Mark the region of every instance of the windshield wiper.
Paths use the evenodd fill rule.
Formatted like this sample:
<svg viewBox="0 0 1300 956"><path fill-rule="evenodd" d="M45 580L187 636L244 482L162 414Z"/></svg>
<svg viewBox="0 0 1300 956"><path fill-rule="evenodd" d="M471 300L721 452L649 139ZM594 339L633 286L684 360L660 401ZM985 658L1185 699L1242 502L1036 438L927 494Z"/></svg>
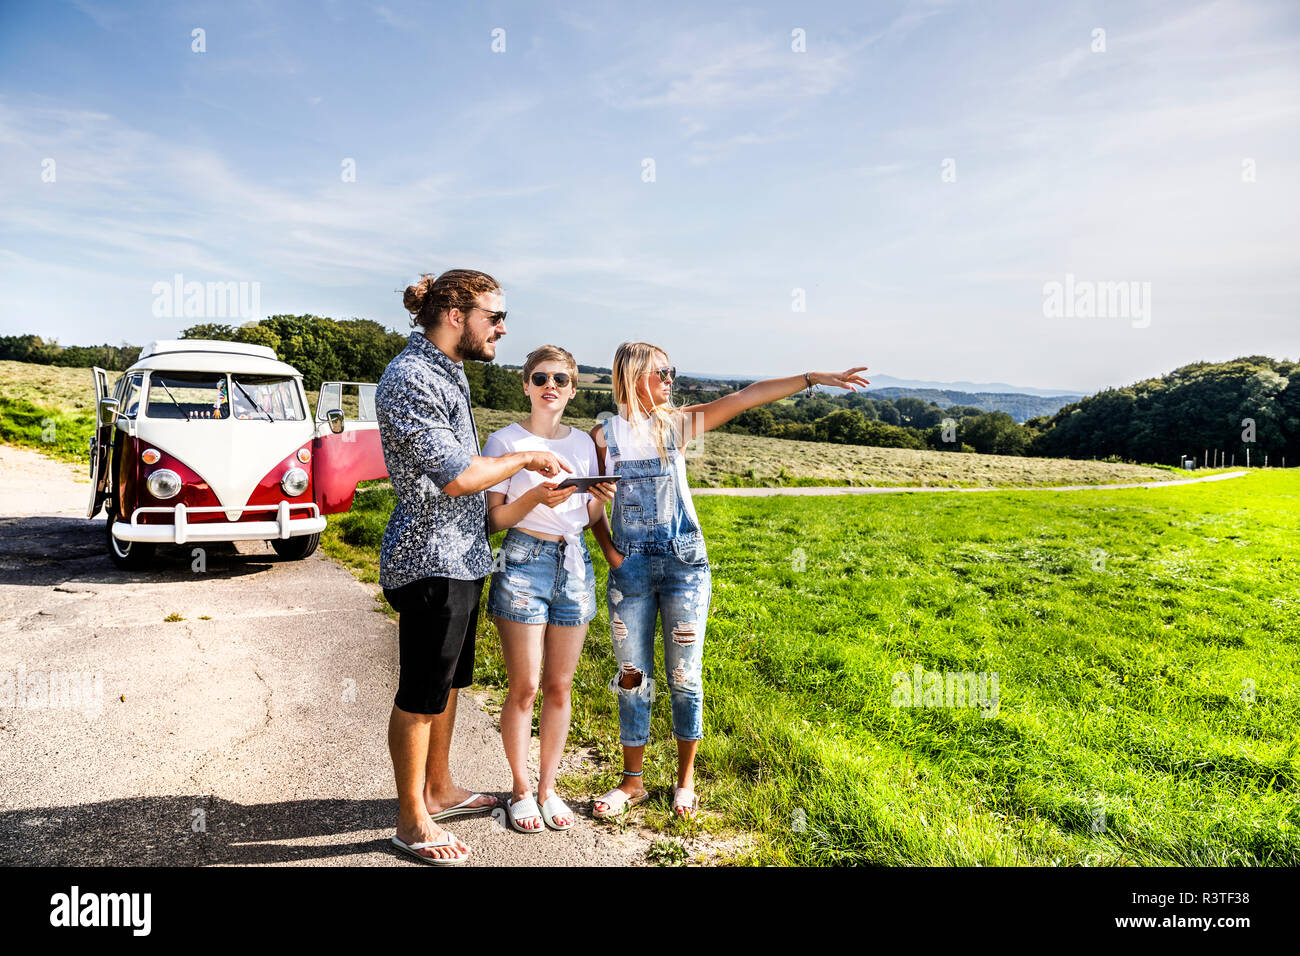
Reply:
<svg viewBox="0 0 1300 956"><path fill-rule="evenodd" d="M270 414L259 406L239 382L232 379L235 385L255 409L265 415L270 423L274 421Z"/></svg>
<svg viewBox="0 0 1300 956"><path fill-rule="evenodd" d="M190 419L190 415L173 396L166 384L162 379L159 379L158 384L162 386L173 403L182 413L182 418L188 422Z"/></svg>

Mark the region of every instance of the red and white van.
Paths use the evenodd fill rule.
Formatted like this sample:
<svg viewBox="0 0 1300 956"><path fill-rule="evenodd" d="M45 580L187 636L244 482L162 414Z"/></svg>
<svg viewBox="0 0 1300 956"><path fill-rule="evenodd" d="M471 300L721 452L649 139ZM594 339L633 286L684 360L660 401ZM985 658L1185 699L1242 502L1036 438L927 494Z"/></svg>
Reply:
<svg viewBox="0 0 1300 956"><path fill-rule="evenodd" d="M267 540L283 558L303 558L315 551L328 514L349 511L358 481L387 477L375 414L373 383L322 383L315 418L309 411L301 374L264 346L210 340L167 340L151 342L109 395L107 372L93 369L98 424L90 445L92 490L88 518L107 506L107 551L115 564L124 568L146 567L158 543L184 545L218 541Z"/></svg>

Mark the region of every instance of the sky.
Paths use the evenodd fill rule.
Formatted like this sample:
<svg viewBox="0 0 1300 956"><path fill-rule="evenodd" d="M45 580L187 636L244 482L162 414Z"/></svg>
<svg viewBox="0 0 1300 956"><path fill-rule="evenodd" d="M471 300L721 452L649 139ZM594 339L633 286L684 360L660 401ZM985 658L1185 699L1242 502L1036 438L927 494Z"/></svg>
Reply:
<svg viewBox="0 0 1300 956"><path fill-rule="evenodd" d="M0 336L34 333L65 344L144 343L205 320L235 324L281 313L364 318L409 331L400 291L424 272L479 268L502 282L510 318L496 360L514 364L538 344L561 344L586 364L609 365L620 341L654 341L685 371L776 376L861 365L894 378L990 382L1085 393L1159 374L1187 363L1256 354L1300 358L1300 3L1284 2L1111 2L557 3L516 2L126 3L0 2ZM248 283L236 314L168 315L176 275L183 284Z"/></svg>

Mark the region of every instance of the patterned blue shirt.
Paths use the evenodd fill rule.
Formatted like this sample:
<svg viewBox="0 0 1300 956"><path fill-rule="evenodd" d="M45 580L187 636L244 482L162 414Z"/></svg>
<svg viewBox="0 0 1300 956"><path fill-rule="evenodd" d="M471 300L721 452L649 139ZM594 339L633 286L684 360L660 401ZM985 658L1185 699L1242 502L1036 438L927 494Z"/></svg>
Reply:
<svg viewBox="0 0 1300 956"><path fill-rule="evenodd" d="M434 577L474 580L487 576L492 562L487 534L485 497L483 492L450 497L441 490L466 469L480 448L470 405L469 388L462 363L454 362L417 330L412 332L407 347L389 363L376 389L376 410L384 457L397 501L381 542L380 585L391 590L421 578Z"/></svg>

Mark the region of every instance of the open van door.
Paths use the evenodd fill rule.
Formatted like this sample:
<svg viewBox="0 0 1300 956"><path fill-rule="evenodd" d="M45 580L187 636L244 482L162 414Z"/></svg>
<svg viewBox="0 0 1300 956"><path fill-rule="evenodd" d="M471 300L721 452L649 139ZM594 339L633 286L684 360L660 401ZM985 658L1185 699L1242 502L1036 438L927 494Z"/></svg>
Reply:
<svg viewBox="0 0 1300 956"><path fill-rule="evenodd" d="M378 430L375 400L376 385L372 383L326 382L320 387L316 412L316 436L313 442L313 477L314 499L322 514L346 512L350 509L358 482L388 477Z"/></svg>
<svg viewBox="0 0 1300 956"><path fill-rule="evenodd" d="M90 472L91 492L87 518L93 518L100 511L107 494L112 444L116 417L113 413L108 424L104 424L104 418L111 410L104 407L104 402L109 396L107 371L95 366L92 370L93 381L95 425L90 442Z"/></svg>

